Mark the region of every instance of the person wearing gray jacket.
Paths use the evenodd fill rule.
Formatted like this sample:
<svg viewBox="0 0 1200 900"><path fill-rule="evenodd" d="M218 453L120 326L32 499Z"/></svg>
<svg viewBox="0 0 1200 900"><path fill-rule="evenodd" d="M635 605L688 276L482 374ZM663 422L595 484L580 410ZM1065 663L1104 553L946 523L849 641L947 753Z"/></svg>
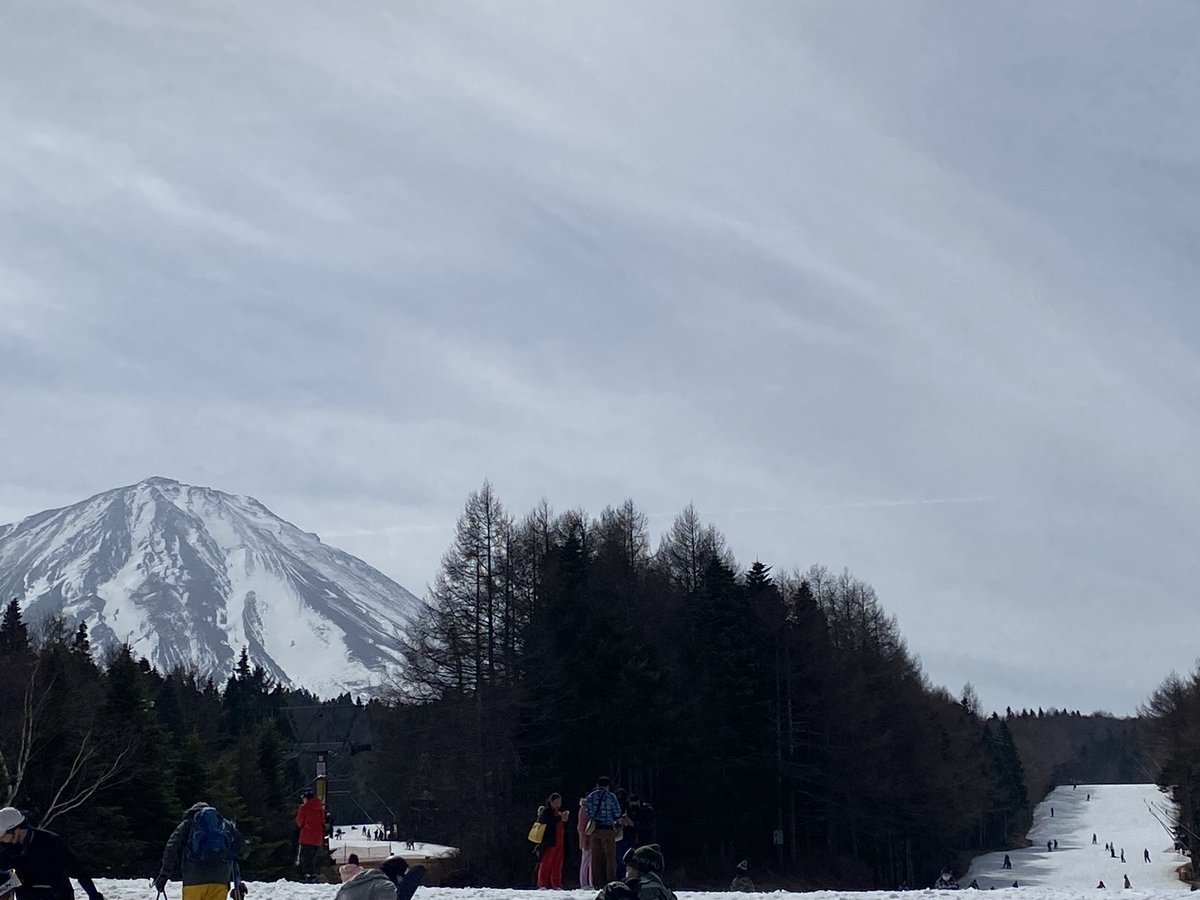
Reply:
<svg viewBox="0 0 1200 900"><path fill-rule="evenodd" d="M157 891L164 892L171 873L180 872L183 883L183 900L224 900L234 876L234 863L243 840L232 824L219 817L215 810L209 814L218 816L228 843L228 852L206 858L197 858L190 850L191 836L202 814L211 804L200 802L190 807L167 840L159 873L155 880Z"/></svg>
<svg viewBox="0 0 1200 900"><path fill-rule="evenodd" d="M381 863L377 869L364 869L339 888L334 900L410 900L421 881L425 870L421 865L410 869L406 860L398 856L392 856Z"/></svg>
<svg viewBox="0 0 1200 900"><path fill-rule="evenodd" d="M347 882L340 886L335 896L335 900L396 900L397 894L396 883L379 869L369 869L364 869Z"/></svg>

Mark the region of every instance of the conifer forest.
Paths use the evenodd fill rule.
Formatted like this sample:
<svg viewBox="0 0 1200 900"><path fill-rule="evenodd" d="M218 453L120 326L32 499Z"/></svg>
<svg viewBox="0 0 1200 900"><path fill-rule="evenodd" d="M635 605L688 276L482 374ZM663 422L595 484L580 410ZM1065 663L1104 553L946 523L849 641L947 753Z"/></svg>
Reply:
<svg viewBox="0 0 1200 900"><path fill-rule="evenodd" d="M165 840L185 808L199 799L216 804L249 838L245 875L254 879L288 877L294 853L292 818L298 790L312 779L311 760L298 751L293 707L354 707L369 725L370 743L343 755L330 805L336 822L396 822L403 834L460 848L454 879L463 884L527 886L534 861L525 835L543 798L560 791L570 810L601 774L653 805L673 884L720 885L733 863L745 857L778 886L866 888L929 884L940 869L982 851L1016 846L1029 826L1031 806L1057 782L1155 780L1179 786L1186 820L1200 832L1200 687L1173 675L1134 720L1059 710L984 711L969 684L957 696L929 682L872 587L847 572L786 570L773 562L736 563L717 528L685 508L655 548L644 516L630 500L592 517L576 510L555 514L546 502L521 517L509 513L487 483L468 498L418 621L402 640L405 663L372 698L318 698L274 684L245 651L229 679L217 683L183 667L159 673L125 647L97 659L84 626L24 622L16 600L7 606L0 629L0 798L65 837L94 872L115 877L151 876Z"/></svg>

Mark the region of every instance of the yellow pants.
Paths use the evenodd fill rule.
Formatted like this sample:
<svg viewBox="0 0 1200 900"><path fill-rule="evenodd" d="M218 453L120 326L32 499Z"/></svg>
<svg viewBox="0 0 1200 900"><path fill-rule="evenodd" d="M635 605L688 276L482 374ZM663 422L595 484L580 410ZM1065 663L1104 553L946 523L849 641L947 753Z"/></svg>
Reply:
<svg viewBox="0 0 1200 900"><path fill-rule="evenodd" d="M197 885L183 885L182 900L225 900L229 889L228 885L222 884L201 884Z"/></svg>

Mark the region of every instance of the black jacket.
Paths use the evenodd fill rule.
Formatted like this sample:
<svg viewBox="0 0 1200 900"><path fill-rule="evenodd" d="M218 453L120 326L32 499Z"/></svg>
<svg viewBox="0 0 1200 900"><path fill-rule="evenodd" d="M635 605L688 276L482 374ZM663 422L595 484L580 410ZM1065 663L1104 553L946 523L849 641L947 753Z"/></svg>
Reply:
<svg viewBox="0 0 1200 900"><path fill-rule="evenodd" d="M21 845L5 845L4 864L14 869L21 882L16 892L17 900L73 900L75 894L69 878L75 878L91 900L102 900L102 896L89 875L85 873L79 861L62 838L52 832L30 827Z"/></svg>
<svg viewBox="0 0 1200 900"><path fill-rule="evenodd" d="M634 846L640 846L657 842L656 831L656 811L650 804L642 803L638 806L631 805L628 814L633 823L634 835L633 834Z"/></svg>
<svg viewBox="0 0 1200 900"><path fill-rule="evenodd" d="M554 810L552 806L546 805L536 821L542 822L546 826L540 846L544 848L557 846L558 826L563 823L559 810Z"/></svg>

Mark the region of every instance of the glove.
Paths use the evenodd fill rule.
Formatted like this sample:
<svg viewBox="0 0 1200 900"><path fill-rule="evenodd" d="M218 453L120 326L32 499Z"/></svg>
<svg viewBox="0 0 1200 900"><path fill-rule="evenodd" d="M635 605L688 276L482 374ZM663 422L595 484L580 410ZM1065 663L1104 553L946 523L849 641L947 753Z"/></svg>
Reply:
<svg viewBox="0 0 1200 900"><path fill-rule="evenodd" d="M156 890L160 893L164 893L170 877L166 873L161 873L155 878L154 883Z"/></svg>
<svg viewBox="0 0 1200 900"><path fill-rule="evenodd" d="M246 884L242 883L233 886L229 893L230 900L244 900L247 893Z"/></svg>

